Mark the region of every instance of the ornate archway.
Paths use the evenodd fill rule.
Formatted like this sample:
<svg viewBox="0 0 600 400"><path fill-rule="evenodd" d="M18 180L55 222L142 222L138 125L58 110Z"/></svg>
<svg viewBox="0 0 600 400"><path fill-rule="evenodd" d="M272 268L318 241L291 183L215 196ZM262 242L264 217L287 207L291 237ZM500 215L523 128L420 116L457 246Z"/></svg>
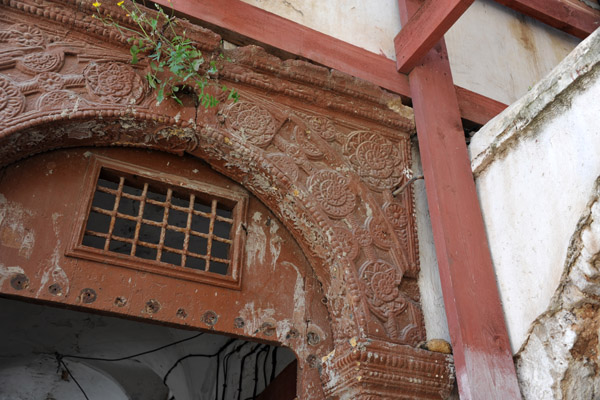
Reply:
<svg viewBox="0 0 600 400"><path fill-rule="evenodd" d="M409 138L414 129L411 110L403 106L400 99L362 81L307 63L293 60L281 61L257 47L240 48L227 52L227 61L221 61L219 79L240 92L240 100L210 109L195 106L192 98L184 99L184 107L166 102L158 106L153 93L145 86L143 61L134 67L128 64L129 52L121 36L92 17L94 8L88 2L14 1L3 3L0 21L0 46L4 60L0 66L0 157L3 166L49 149L89 146L133 146L196 156L255 195L278 217L300 245L322 287L331 321L334 351L321 356L324 369L321 375L326 394L339 397L414 398L442 398L448 394L452 381L451 363L446 356L415 348L425 337L423 318L419 304L417 243L411 188L394 198L391 191L410 179L411 151ZM206 54L218 54L220 38L212 32L190 25L186 27ZM125 17L116 6L110 13L126 25ZM5 285L1 290L10 294L12 289Z"/></svg>

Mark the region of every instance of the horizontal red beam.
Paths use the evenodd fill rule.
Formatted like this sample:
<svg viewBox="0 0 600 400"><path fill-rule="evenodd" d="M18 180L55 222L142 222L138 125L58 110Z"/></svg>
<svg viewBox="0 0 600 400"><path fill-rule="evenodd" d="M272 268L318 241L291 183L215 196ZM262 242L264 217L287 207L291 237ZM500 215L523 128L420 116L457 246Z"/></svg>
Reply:
<svg viewBox="0 0 600 400"><path fill-rule="evenodd" d="M577 0L495 0L499 3L565 32L582 39L585 38L600 26L600 11L594 9Z"/></svg>
<svg viewBox="0 0 600 400"><path fill-rule="evenodd" d="M460 113L462 118L482 125L486 123L491 119L507 108L507 105L459 86L455 86L456 95L458 100Z"/></svg>
<svg viewBox="0 0 600 400"><path fill-rule="evenodd" d="M395 67L386 62L387 58L309 28L238 0L205 1L201 0L153 0L166 7L172 7L177 11L197 19L285 51L311 60L318 63L374 83L387 89L406 96L409 92L407 76L398 76Z"/></svg>
<svg viewBox="0 0 600 400"><path fill-rule="evenodd" d="M238 0L205 1L201 0L153 0L165 7L171 7L192 19L200 20L259 42L305 58L315 62L365 80L398 94L410 97L410 91L407 76L397 72L395 61L314 30ZM464 118L481 125L485 124L507 106L457 86L457 93Z"/></svg>
<svg viewBox="0 0 600 400"><path fill-rule="evenodd" d="M403 25L401 30L394 40L398 71L406 74L410 72L414 67L443 36L447 31L460 17L468 8L472 4L474 0L427 0L409 20L406 24Z"/></svg>

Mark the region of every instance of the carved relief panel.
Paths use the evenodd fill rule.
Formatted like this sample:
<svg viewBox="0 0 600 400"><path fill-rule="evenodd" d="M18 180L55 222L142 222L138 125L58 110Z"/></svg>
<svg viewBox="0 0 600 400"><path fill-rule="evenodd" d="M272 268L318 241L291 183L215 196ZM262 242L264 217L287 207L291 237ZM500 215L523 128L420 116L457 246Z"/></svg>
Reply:
<svg viewBox="0 0 600 400"><path fill-rule="evenodd" d="M92 18L93 8L87 2L74 0L66 4L46 0L32 1L13 1L10 6L0 6L0 51L4 55L0 64L0 157L3 165L32 154L56 147L103 145L147 147L180 154L187 153L204 159L215 169L242 184L272 210L298 241L324 290L335 342L350 352L349 341L376 340L391 344L415 346L425 338L424 322L419 303L418 276L418 248L411 187L395 197L391 192L412 177L410 135L415 132L411 109L402 106L400 98L355 78L296 60L283 61L254 46L230 50L219 66L220 81L238 90L241 99L235 103L223 101L215 109L198 108L191 97L181 106L164 101L159 107L144 80L144 62L130 66L128 48L122 37ZM204 54L220 52L218 35L188 24ZM435 390L447 391L449 378L446 374ZM116 6L110 12L126 24L126 18ZM376 349L383 356L391 347L380 346ZM437 362L427 356L424 365Z"/></svg>

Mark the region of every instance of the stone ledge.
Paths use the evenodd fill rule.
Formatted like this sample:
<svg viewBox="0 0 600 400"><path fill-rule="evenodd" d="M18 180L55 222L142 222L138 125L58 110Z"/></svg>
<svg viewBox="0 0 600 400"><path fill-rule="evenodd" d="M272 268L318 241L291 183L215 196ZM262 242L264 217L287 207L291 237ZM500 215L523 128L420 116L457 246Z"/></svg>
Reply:
<svg viewBox="0 0 600 400"><path fill-rule="evenodd" d="M323 368L321 378L324 384L326 396L333 399L445 399L449 396L454 384L454 369L452 356L376 340L352 340L348 344L339 347L322 360Z"/></svg>

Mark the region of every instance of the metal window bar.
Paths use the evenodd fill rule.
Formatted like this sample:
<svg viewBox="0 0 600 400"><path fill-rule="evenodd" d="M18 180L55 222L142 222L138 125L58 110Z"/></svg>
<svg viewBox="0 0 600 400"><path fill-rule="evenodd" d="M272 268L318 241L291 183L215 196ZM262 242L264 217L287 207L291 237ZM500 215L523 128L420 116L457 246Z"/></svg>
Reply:
<svg viewBox="0 0 600 400"><path fill-rule="evenodd" d="M188 247L189 247L189 243L191 228L193 214L193 210L195 199L195 195L191 193L190 197L186 223L185 234L183 245L183 253L181 259L181 266L184 267L186 266Z"/></svg>
<svg viewBox="0 0 600 400"><path fill-rule="evenodd" d="M91 206L91 211L111 217L107 234L88 229L84 230L85 235L95 236L105 239L103 252L110 252L110 242L115 241L131 244L130 256L135 257L138 245L156 250L155 261L175 264L160 259L165 251L181 255L179 266L185 267L187 258L194 257L205 261L205 271L210 271L211 261L225 264L228 268L232 260L218 257L212 254L213 242L217 241L232 246L234 240L221 237L215 234L215 221L221 221L233 226L233 219L217 215L218 205L217 199L211 199L211 214L193 209L197 199L194 194L190 194L188 207L182 207L172 203L173 195L173 190L168 187L165 202L152 199L148 197L149 183L144 183L142 192L139 196L124 192L125 177L120 176L117 190L102 186L99 182L95 190L116 196L111 210L96 206ZM115 226L117 218L135 222L135 229L133 238L126 238L115 233ZM158 243L151 243L140 239L140 232L143 225L161 227ZM139 202L139 209L136 216L125 214L118 211L122 197ZM159 222L144 218L145 204L150 204L160 207L164 210L162 221ZM165 238L168 230L185 234L180 249L165 245ZM186 227L180 227L168 224L170 209L179 211L187 214ZM205 255L190 250L189 245L191 236L201 237L207 240ZM208 232L196 231L192 229L192 219L195 215L209 220Z"/></svg>
<svg viewBox="0 0 600 400"><path fill-rule="evenodd" d="M111 218L108 232L108 236L104 246L104 251L108 251L109 249L112 234L116 220L116 215L118 211L121 195L123 191L124 181L125 181L124 177L120 177L119 181L119 185L116 194L115 203L112 210L111 214Z"/></svg>
<svg viewBox="0 0 600 400"><path fill-rule="evenodd" d="M135 256L137 248L137 245L142 224L144 211L146 200L148 188L148 183L144 183L144 185L141 197L139 200L140 201L140 205L137 218L136 219L136 225L134 237L130 254L131 256Z"/></svg>
<svg viewBox="0 0 600 400"><path fill-rule="evenodd" d="M172 189L169 188L167 191L167 196L164 208L163 219L161 226L161 230L158 247L157 254L157 261L161 261L164 245L164 241L166 234L166 229L168 222L169 212L172 194Z"/></svg>
<svg viewBox="0 0 600 400"><path fill-rule="evenodd" d="M211 203L211 212L209 226L209 235L207 245L207 255L211 256L212 246L212 240L214 229L214 225L216 214L217 203L216 199L213 199ZM205 269L206 271L210 271L210 257L206 259L206 264Z"/></svg>

